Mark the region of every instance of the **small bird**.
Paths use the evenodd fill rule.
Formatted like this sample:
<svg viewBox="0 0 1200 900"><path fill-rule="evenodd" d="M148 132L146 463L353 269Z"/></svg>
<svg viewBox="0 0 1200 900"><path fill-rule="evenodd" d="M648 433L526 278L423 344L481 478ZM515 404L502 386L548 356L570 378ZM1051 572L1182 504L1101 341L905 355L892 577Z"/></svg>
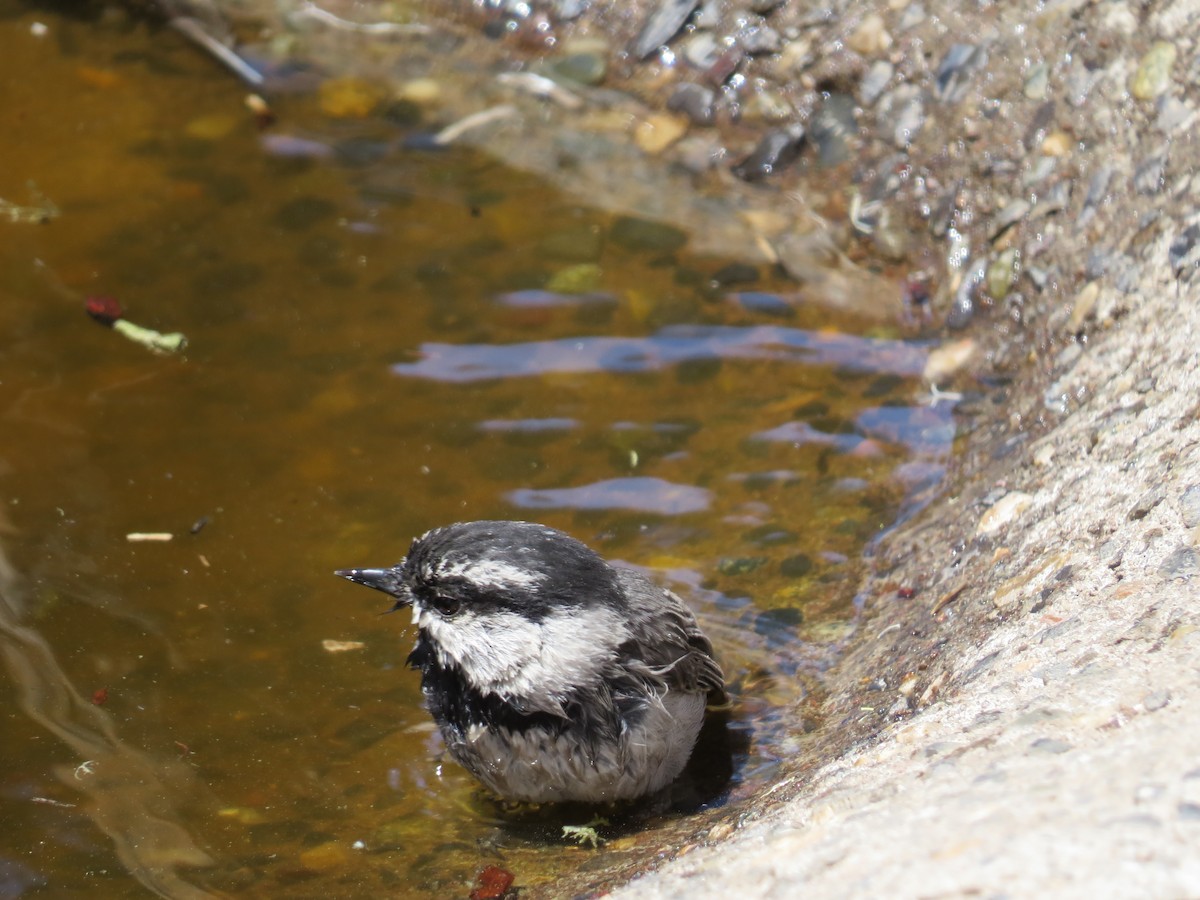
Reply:
<svg viewBox="0 0 1200 900"><path fill-rule="evenodd" d="M410 607L418 634L407 664L421 671L423 694L452 757L500 798L537 803L575 801L591 803L630 800L653 794L670 784L685 767L702 726L708 699L723 700L725 680L710 643L681 599L632 570L616 568L569 534L539 524L514 521L475 521L434 529L414 540L405 559L391 568L338 570L336 574L394 597L393 610Z"/></svg>

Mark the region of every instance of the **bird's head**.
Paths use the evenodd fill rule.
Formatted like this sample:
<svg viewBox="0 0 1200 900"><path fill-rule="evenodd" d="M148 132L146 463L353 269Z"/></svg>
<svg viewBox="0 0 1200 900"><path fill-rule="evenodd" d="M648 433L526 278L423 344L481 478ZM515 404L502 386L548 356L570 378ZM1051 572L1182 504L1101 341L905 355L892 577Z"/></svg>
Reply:
<svg viewBox="0 0 1200 900"><path fill-rule="evenodd" d="M545 711L561 712L561 702L572 690L593 682L627 635L627 602L615 571L586 545L555 529L527 522L477 521L435 529L414 540L404 560L389 569L340 569L336 574L394 597L394 609L410 607L422 638L429 642L442 667L454 669L474 688Z"/></svg>

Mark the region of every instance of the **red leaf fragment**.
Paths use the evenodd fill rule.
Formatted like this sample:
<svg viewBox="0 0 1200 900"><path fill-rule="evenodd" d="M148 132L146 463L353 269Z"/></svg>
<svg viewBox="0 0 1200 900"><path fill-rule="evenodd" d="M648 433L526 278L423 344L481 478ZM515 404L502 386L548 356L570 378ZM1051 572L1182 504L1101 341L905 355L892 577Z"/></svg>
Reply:
<svg viewBox="0 0 1200 900"><path fill-rule="evenodd" d="M123 312L119 302L115 298L99 295L87 297L85 306L87 313L99 323L111 327L113 323L122 317Z"/></svg>
<svg viewBox="0 0 1200 900"><path fill-rule="evenodd" d="M901 587L897 589L897 594L900 599L912 599L916 593L916 589L912 587Z"/></svg>
<svg viewBox="0 0 1200 900"><path fill-rule="evenodd" d="M108 692L105 687L95 690L91 698L92 703L97 706L101 706L105 704L108 698Z"/></svg>
<svg viewBox="0 0 1200 900"><path fill-rule="evenodd" d="M476 885L469 894L470 900L501 900L508 892L515 880L515 875L496 865L488 865L478 874Z"/></svg>

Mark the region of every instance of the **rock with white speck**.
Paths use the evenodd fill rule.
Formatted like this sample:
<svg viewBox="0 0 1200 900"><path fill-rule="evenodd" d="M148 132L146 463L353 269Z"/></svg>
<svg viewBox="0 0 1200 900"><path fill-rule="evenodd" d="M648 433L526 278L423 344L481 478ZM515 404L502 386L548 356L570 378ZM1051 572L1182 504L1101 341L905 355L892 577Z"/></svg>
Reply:
<svg viewBox="0 0 1200 900"><path fill-rule="evenodd" d="M999 531L1016 519L1031 506L1033 499L1032 495L1018 491L1014 491L1005 495L986 511L980 519L977 528L977 536L990 535Z"/></svg>

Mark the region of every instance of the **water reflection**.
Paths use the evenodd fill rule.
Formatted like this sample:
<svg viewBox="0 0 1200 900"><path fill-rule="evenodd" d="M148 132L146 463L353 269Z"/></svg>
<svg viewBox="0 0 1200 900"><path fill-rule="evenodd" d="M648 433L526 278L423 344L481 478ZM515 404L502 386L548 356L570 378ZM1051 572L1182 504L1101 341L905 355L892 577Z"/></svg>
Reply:
<svg viewBox="0 0 1200 900"><path fill-rule="evenodd" d="M751 327L676 325L643 338L583 336L544 341L497 345L425 343L419 348L419 360L393 364L392 371L398 375L453 383L556 373L623 372L646 372L696 360L751 359L801 363L811 365L838 365L854 371L883 372L912 377L920 373L925 357L919 347L899 341L873 341L844 334L819 334L800 329L765 326Z"/></svg>

